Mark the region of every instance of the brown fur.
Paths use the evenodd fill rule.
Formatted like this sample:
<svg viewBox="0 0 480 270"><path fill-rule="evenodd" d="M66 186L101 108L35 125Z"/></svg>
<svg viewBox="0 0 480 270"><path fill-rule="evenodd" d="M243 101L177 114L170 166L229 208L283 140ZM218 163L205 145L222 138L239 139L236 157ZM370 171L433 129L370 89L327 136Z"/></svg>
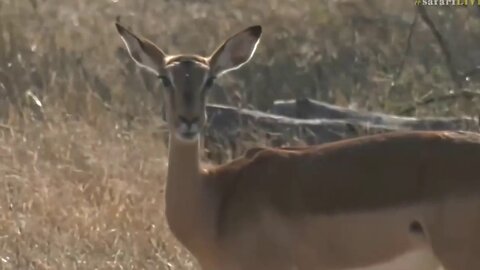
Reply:
<svg viewBox="0 0 480 270"><path fill-rule="evenodd" d="M391 260L412 250L422 249L433 252L431 265L435 265L436 255L442 261L442 250L455 242L448 242L446 226L464 227L469 219L476 218L476 228L480 228L480 134L449 132L400 132L357 138L313 147L286 150L272 149L257 150L253 156L240 158L204 173L204 185L215 187L214 198L218 196L216 219L216 256L231 258L239 267L230 269L295 269L342 269L365 266ZM451 206L452 202L472 209L459 216L448 225L436 214ZM471 254L480 251L480 245L472 245L463 238L456 243L462 248L471 247L458 265L478 265L478 259ZM480 240L480 230L469 227L466 232L474 242ZM339 250L323 246L322 242L332 237L332 245L339 245ZM338 240L341 234L350 235L353 239ZM455 267L450 269L475 269ZM296 248L304 251L296 254ZM416 231L411 230L412 226L416 227ZM350 220L351 224L342 222Z"/></svg>
<svg viewBox="0 0 480 270"><path fill-rule="evenodd" d="M425 201L437 201L447 196L478 196L480 192L480 136L476 134L467 134L447 132L401 132L382 135L370 136L317 146L290 149L267 149L259 150L248 158L242 158L217 168L211 174L220 179L228 179L225 190L233 190L228 200L239 201L247 194L250 199L258 194L279 208L284 214L293 215L332 214L365 211L409 205ZM231 174L238 174L241 171L242 177L233 178ZM285 200L285 198L295 198L295 201ZM340 165L346 170L339 170Z"/></svg>

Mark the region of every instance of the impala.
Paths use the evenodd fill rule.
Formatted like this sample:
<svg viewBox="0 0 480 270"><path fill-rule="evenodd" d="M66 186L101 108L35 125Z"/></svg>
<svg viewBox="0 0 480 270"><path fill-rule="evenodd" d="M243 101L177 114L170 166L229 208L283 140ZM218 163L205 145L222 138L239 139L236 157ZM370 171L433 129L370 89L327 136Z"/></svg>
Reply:
<svg viewBox="0 0 480 270"><path fill-rule="evenodd" d="M400 132L367 136L316 146L285 149L255 148L242 157L214 168L204 169L200 163L200 134L205 121L205 105L209 90L215 78L240 67L250 60L259 42L263 28L252 26L230 37L208 57L190 54L168 55L152 42L117 24L117 29L133 60L163 81L167 124L170 131L166 188L166 218L170 229L179 242L191 252L204 270L252 270L369 269L430 270L443 268L447 270L480 270L480 134L459 132Z"/></svg>

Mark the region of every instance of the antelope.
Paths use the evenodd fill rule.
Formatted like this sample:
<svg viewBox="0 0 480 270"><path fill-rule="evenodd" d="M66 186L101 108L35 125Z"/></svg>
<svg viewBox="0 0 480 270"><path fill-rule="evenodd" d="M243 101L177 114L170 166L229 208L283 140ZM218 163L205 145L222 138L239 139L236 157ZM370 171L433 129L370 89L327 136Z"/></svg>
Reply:
<svg viewBox="0 0 480 270"><path fill-rule="evenodd" d="M169 131L168 164L165 195L165 214L168 225L175 238L195 257L203 270L307 270L384 269L407 270L480 270L480 134L463 132L402 131L364 136L320 145L283 149L259 147L248 150L246 154L225 164L206 168L200 163L202 129L206 119L205 105L209 90L215 79L246 64L252 57L262 35L262 27L257 25L246 28L227 39L208 57L192 54L168 55L151 41L134 33L117 23L116 27L133 61L163 81L166 121Z"/></svg>

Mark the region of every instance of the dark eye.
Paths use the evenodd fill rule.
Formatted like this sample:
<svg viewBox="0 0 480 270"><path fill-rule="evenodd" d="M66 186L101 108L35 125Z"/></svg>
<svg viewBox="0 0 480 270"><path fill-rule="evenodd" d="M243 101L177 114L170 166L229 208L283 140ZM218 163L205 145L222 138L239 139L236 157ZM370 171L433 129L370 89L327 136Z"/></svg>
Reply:
<svg viewBox="0 0 480 270"><path fill-rule="evenodd" d="M167 88L171 86L172 85L171 82L168 77L164 76L165 75L161 75L157 77L162 81L162 82L164 86L165 87Z"/></svg>
<svg viewBox="0 0 480 270"><path fill-rule="evenodd" d="M205 88L209 88L213 85L215 78L216 77L210 77L206 80L205 84Z"/></svg>

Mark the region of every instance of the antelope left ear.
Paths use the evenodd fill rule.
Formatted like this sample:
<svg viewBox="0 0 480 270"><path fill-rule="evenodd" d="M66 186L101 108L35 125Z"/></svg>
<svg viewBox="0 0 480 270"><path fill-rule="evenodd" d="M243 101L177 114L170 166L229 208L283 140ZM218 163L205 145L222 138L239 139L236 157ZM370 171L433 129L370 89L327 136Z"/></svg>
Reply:
<svg viewBox="0 0 480 270"><path fill-rule="evenodd" d="M234 35L228 39L221 45L220 45L210 57L210 66L213 73L217 77L225 73L239 68L250 60L252 57L260 40L262 32L262 28L259 24L248 28Z"/></svg>

